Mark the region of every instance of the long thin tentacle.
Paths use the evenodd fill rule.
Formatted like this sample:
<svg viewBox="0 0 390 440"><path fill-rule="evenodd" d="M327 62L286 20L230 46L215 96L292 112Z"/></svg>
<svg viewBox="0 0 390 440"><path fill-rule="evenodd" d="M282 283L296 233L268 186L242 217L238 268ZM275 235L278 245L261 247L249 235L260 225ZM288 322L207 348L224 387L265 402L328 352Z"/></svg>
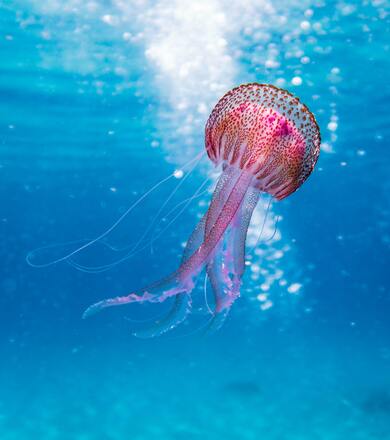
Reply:
<svg viewBox="0 0 390 440"><path fill-rule="evenodd" d="M241 282L245 267L245 245L247 232L253 211L259 199L259 191L254 188L249 188L241 207L225 234L213 259L207 264L207 272L209 275L213 289L215 298L215 310L214 317L209 324L207 331L215 331L219 329L225 320L234 301L239 297Z"/></svg>
<svg viewBox="0 0 390 440"><path fill-rule="evenodd" d="M111 269L119 264L124 262L138 254L147 248L151 245L152 241L156 241L159 237L163 235L168 228L180 217L185 210L190 204L193 199L197 197L198 193L201 192L204 187L208 182L209 179L206 179L197 190L191 198L187 199L186 203L180 210L159 233L150 240L136 250L134 251L130 251L120 258L110 263L102 265L94 266L90 266L82 265L78 263L71 259L67 262L74 267L81 271L89 273L98 273L106 271Z"/></svg>
<svg viewBox="0 0 390 440"><path fill-rule="evenodd" d="M172 173L158 182L151 188L128 207L124 213L108 228L96 237L92 239L86 239L84 243L80 246L65 255L45 263L34 263L33 260L34 255L38 252L65 245L75 243L75 240L67 243L55 244L44 246L29 252L26 257L26 262L31 266L37 268L45 268L68 260L73 256L81 252L96 243L100 242L112 232L139 204L153 192L169 180L174 178L174 173ZM205 152L202 152L182 167L185 168L194 163L198 164Z"/></svg>
<svg viewBox="0 0 390 440"><path fill-rule="evenodd" d="M161 302L169 297L177 295L181 293L189 294L193 289L195 279L211 256L213 251L218 244L225 231L234 217L239 208L254 177L244 171L240 171L236 182L215 222L201 244L192 253L192 248L196 245L202 235L203 226L202 222L194 232L187 250L184 254L182 263L178 270L164 280L155 284L149 288L144 289L139 293L132 293L126 296L113 298L101 301L89 307L84 314L84 318L104 308L136 302Z"/></svg>
<svg viewBox="0 0 390 440"><path fill-rule="evenodd" d="M174 328L184 321L185 317L190 313L192 302L190 292L183 292L177 294L174 299L174 302L172 308L166 316L156 321L150 326L133 333L139 337L152 337L160 335ZM203 240L206 219L205 215L195 228L187 242L185 249L183 253L181 263L185 262L201 244Z"/></svg>
<svg viewBox="0 0 390 440"><path fill-rule="evenodd" d="M234 186L227 199L217 219L206 236L202 244L187 261L186 260L178 270L180 278L184 281L193 277L193 275L198 273L205 263L206 264L211 254L221 239L226 230L233 219L240 206L253 179L252 175L244 171L241 171Z"/></svg>

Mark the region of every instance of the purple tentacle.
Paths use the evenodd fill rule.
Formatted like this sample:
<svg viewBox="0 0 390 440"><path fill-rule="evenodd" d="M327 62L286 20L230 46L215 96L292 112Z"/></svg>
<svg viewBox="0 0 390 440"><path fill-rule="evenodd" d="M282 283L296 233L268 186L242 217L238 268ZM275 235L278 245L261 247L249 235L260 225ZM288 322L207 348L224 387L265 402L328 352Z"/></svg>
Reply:
<svg viewBox="0 0 390 440"><path fill-rule="evenodd" d="M155 322L152 326L140 330L135 333L136 336L146 338L157 336L162 334L176 327L185 320L186 317L191 311L192 300L190 292L183 292L177 294L174 299L174 302L171 309L166 316ZM182 258L182 263L186 261L203 242L206 219L205 215L198 224L188 240Z"/></svg>
<svg viewBox="0 0 390 440"><path fill-rule="evenodd" d="M239 209L242 201L244 198L246 193L254 178L250 173L241 170L239 176L217 219L206 235L202 245L195 251L191 257L182 264L178 270L179 277L184 282L189 279L198 274L199 272L209 260L212 253Z"/></svg>
<svg viewBox="0 0 390 440"><path fill-rule="evenodd" d="M240 293L241 281L245 266L245 244L247 232L252 214L259 198L259 191L253 187L249 188L240 208L225 234L223 239L218 246L218 251L216 251L213 260L208 263L207 270L215 296L215 316L208 327L208 331L214 331L220 328L227 316L233 302L239 297Z"/></svg>
<svg viewBox="0 0 390 440"><path fill-rule="evenodd" d="M190 294L193 289L197 277L206 264L210 273L214 291L216 295L216 312L227 308L225 290L217 285L222 282L227 290L231 292L230 296L235 299L238 295L243 267L236 274L234 266L236 257L243 259L244 250L239 248L245 245L246 227L237 227L242 215L246 218L243 211L243 206L247 206L247 202L242 203L252 191L251 187L254 177L249 173L233 167L226 167L219 180L209 209L192 234L185 249L179 269L163 280L137 292L124 296L103 300L89 307L84 313L83 318L87 317L105 308L137 302L161 302L170 297L176 296L172 310L166 317L155 323L153 328L139 331L137 335L143 337L155 336L173 328L185 319L191 307L191 299ZM243 230L239 238L235 238L237 230ZM231 251L231 243L237 243Z"/></svg>

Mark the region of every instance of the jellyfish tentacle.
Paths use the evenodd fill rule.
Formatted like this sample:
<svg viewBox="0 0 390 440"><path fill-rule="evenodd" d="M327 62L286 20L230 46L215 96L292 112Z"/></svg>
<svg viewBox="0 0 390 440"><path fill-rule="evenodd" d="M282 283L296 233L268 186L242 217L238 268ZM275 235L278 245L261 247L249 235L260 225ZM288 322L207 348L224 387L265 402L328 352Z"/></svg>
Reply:
<svg viewBox="0 0 390 440"><path fill-rule="evenodd" d="M136 331L133 335L140 338L149 338L159 336L176 327L183 322L191 310L192 303L192 299L190 293L179 293L175 296L174 300L174 304L168 314L161 319L155 321L153 325Z"/></svg>
<svg viewBox="0 0 390 440"><path fill-rule="evenodd" d="M158 303L162 302L168 298L176 295L180 293L189 293L193 290L193 285L180 282L177 276L177 271L168 277L148 287L144 288L138 292L133 292L126 296L120 296L106 299L98 302L88 307L83 314L83 318L86 318L108 307L124 305L136 302L139 303L147 302L154 303Z"/></svg>
<svg viewBox="0 0 390 440"><path fill-rule="evenodd" d="M222 325L228 315L232 304L239 297L240 279L234 272L234 262L230 253L229 246L233 239L231 228L226 232L223 241L219 244L218 249L213 260L208 263L207 268L207 273L209 277L214 296L215 305L212 319L209 322L205 330L208 333L218 330Z"/></svg>
<svg viewBox="0 0 390 440"><path fill-rule="evenodd" d="M226 264L224 252L224 244L229 238L229 228L225 231L223 240L219 243L213 253L213 257L208 263L206 267L206 272L209 278L214 297L214 316L210 322L214 321L222 306L225 295L225 280L222 274L223 268ZM207 213L207 220L206 225L205 238L215 223L222 210L227 199L239 176L239 170L236 168L231 166L227 166L224 171L215 189L210 207Z"/></svg>
<svg viewBox="0 0 390 440"><path fill-rule="evenodd" d="M214 258L207 266L207 272L210 278L215 298L215 309L214 316L207 327L207 332L218 330L224 322L234 301L239 297L240 293L241 281L245 267L245 245L247 232L253 212L259 200L259 190L250 186L240 208L231 224L226 232L223 241L219 244L219 249Z"/></svg>
<svg viewBox="0 0 390 440"><path fill-rule="evenodd" d="M259 201L261 193L256 187L250 187L247 193L241 209L241 215L236 217L236 221L237 223L235 228L233 248L233 259L235 266L235 271L241 279L245 269L245 249L247 234L251 219L254 211Z"/></svg>
<svg viewBox="0 0 390 440"><path fill-rule="evenodd" d="M174 287L165 290L159 293L157 299L147 291L140 296L130 294L129 296L105 301L106 306L117 305L132 302L137 300L155 302L164 300L168 297L182 293L190 293L194 285L194 280L208 261L214 250L220 241L228 227L234 218L241 205L241 204L254 177L244 171L240 171L237 179L225 203L221 209L215 221L206 235L202 244L191 254L192 249L196 247L197 242L200 238L203 227L203 219L190 238L187 250L184 254L183 261L176 273ZM223 175L223 181L231 171L229 169ZM215 207L212 202L209 211ZM209 212L206 214L206 223L209 216ZM222 184L221 192L225 184ZM226 180L230 183L230 179Z"/></svg>
<svg viewBox="0 0 390 440"><path fill-rule="evenodd" d="M96 237L92 239L88 239L87 242L70 252L65 255L54 260L50 261L46 263L37 264L32 262L32 258L35 253L48 248L48 245L34 250L28 253L26 257L26 261L30 266L38 268L42 268L51 266L61 262L69 260L73 256L77 254L96 243L100 242L118 226L128 214L132 211L152 192L170 179L172 176L171 174L160 181L134 202L111 226L102 233Z"/></svg>
<svg viewBox="0 0 390 440"><path fill-rule="evenodd" d="M194 198L196 198L202 191L204 187L207 183L209 179L206 179L200 186L192 196L186 200L184 205L176 215L169 222L161 231L159 231L157 235L136 250L131 250L123 256L117 260L111 263L106 264L97 266L90 266L82 265L78 263L71 259L67 260L68 263L77 269L89 273L100 273L111 269L117 265L125 261L149 247L154 242L175 222L190 204Z"/></svg>
<svg viewBox="0 0 390 440"><path fill-rule="evenodd" d="M191 309L192 302L190 292L186 291L176 294L172 308L165 317L156 321L153 325L135 332L134 335L138 337L145 338L154 337L162 334L174 328L184 321ZM205 227L209 215L210 209L202 218L192 233L188 240L182 256L181 264L185 263L191 256L201 245L205 237ZM227 190L226 183L229 183L229 188L232 186L231 179L233 172L230 170L225 173L223 178L219 179L214 194L213 200L217 200L217 196L223 189ZM115 300L115 304L111 300L106 300L101 303L97 303L95 308L86 311L85 317L89 316L93 313L98 311L105 307L124 304ZM155 287L160 288L166 283L163 281ZM218 215L223 206L219 207Z"/></svg>
<svg viewBox="0 0 390 440"><path fill-rule="evenodd" d="M186 295L192 291L192 287L184 288L180 290L175 290L175 285L180 284L177 279L177 271L174 274L144 289L142 294L132 293L126 296L111 298L100 301L88 307L83 314L84 319L108 307L127 304L134 302L161 302L170 296L183 294ZM182 257L182 264L190 258L193 253L201 244L203 239L206 217L205 215L198 224L190 237L188 241ZM162 321L165 321L168 327L167 330L171 329L171 325L168 325L166 319L162 319L159 328L162 328ZM175 303L172 311L176 311L180 309ZM168 315L172 320L174 316L171 311ZM177 301L181 301L180 305L184 304L182 298ZM144 331L152 333L152 329ZM160 334L164 332L157 330ZM190 302L186 304L190 307ZM141 330L138 334L142 334Z"/></svg>
<svg viewBox="0 0 390 440"><path fill-rule="evenodd" d="M44 268L63 262L67 262L77 268L77 264L72 264L71 258L86 249L97 243L102 243L103 241L138 205L152 193L166 182L174 177L174 173L173 172L152 186L147 192L142 195L126 209L124 213L120 215L114 223L104 231L94 238L89 239L89 238L79 240L75 240L63 243L59 243L40 247L31 251L27 254L25 259L28 265L35 268ZM52 249L82 242L83 244L62 256L49 261L45 263L34 263L33 260L35 255L40 252L48 249ZM192 173L192 172L199 163L205 153L203 152L197 155L182 167L184 169L193 165L188 174ZM181 182L177 185L180 186Z"/></svg>
<svg viewBox="0 0 390 440"><path fill-rule="evenodd" d="M253 177L250 173L240 170L239 175L221 211L206 236L201 246L182 264L178 270L179 276L182 281L186 281L193 278L193 276L198 274L203 267L210 259L215 248L218 244L239 209L248 189L253 181Z"/></svg>
<svg viewBox="0 0 390 440"><path fill-rule="evenodd" d="M165 279L147 288L143 289L138 293L134 292L126 296L112 298L104 300L92 305L84 312L83 317L85 318L105 308L137 302L150 302L154 303L163 301L170 297L183 293L190 294L193 289L195 280L204 266L209 261L213 251L218 244L237 212L253 179L249 173L240 170L236 182L220 212L210 230L205 236L202 243L198 245L203 235L204 223L207 219L201 221L190 238L188 247L186 252L184 252L183 261L178 270Z"/></svg>
<svg viewBox="0 0 390 440"><path fill-rule="evenodd" d="M142 329L134 333L135 336L143 338L148 338L161 335L166 332L176 327L185 320L186 316L190 313L192 304L190 292L182 292L175 295L173 306L166 316L162 319L157 321L151 326ZM201 244L203 240L206 220L206 214L197 225L187 242L186 246L183 253L181 263L185 262Z"/></svg>
<svg viewBox="0 0 390 440"><path fill-rule="evenodd" d="M209 230L212 222L210 213L214 213L214 217L220 215L227 198L231 191L240 173L233 167L228 167L224 172L218 181L215 189L210 207L206 214L198 224L188 240L182 257L181 268L201 246L203 241L207 239L206 226L209 222ZM182 322L190 310L191 304L189 293L177 293L172 310L168 315L164 326L160 325L158 330L161 335L160 328L163 328L163 332L167 331ZM187 308L184 307L187 302ZM184 300L187 296L187 301ZM195 278L197 274L192 277Z"/></svg>
<svg viewBox="0 0 390 440"><path fill-rule="evenodd" d="M168 277L143 289L141 294L135 292L126 296L110 298L98 302L88 307L83 314L84 319L108 307L127 304L134 302L161 302L171 296L176 296L174 306L167 316L150 328L139 330L136 335L142 337L151 337L166 332L182 322L190 310L191 305L190 294L194 285L190 282L184 286L177 278L178 270ZM193 253L201 244L203 240L206 217L205 215L195 228L188 241L182 257L182 264L190 258Z"/></svg>
<svg viewBox="0 0 390 440"><path fill-rule="evenodd" d="M155 241L173 224L186 209L194 199L198 197L203 191L203 189L209 181L209 178L203 181L203 182L192 196L186 200L184 205L180 210L169 222L162 230L158 232L156 236L152 237L149 244L152 246Z"/></svg>
<svg viewBox="0 0 390 440"><path fill-rule="evenodd" d="M225 168L222 174L218 180L216 187L213 193L212 199L208 210L206 214L205 234L205 238L210 231L215 222L220 214L222 209L236 182L240 174L239 170L232 166L226 167Z"/></svg>
<svg viewBox="0 0 390 440"><path fill-rule="evenodd" d="M169 202L184 183L187 179L192 173L198 164L200 159L195 162L189 170L180 181L161 206L148 226L145 230L141 237L139 238L137 242L131 250L132 253L136 251L136 250L142 242L149 232L154 226L158 218L168 204ZM151 246L154 240L152 239L150 242Z"/></svg>

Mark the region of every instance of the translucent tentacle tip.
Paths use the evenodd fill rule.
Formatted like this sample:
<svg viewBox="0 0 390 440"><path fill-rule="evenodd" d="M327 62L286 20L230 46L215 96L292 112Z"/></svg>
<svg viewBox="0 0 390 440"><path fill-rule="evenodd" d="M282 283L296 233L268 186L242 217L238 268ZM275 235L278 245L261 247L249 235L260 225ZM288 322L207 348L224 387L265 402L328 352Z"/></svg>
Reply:
<svg viewBox="0 0 390 440"><path fill-rule="evenodd" d="M146 291L140 296L134 293L130 294L126 296L122 296L108 299L100 301L88 307L82 315L83 319L84 319L98 312L103 309L108 307L121 305L130 303L135 302L139 302L148 301L152 302L155 297Z"/></svg>
<svg viewBox="0 0 390 440"><path fill-rule="evenodd" d="M82 315L82 319L85 319L97 313L103 309L105 307L107 307L106 301L100 301L90 306L84 311Z"/></svg>

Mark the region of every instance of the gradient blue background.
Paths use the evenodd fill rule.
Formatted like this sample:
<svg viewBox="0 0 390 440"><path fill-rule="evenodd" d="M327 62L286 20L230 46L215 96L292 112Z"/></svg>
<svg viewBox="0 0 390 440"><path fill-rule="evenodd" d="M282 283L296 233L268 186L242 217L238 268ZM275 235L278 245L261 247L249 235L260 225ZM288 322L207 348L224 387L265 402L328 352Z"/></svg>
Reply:
<svg viewBox="0 0 390 440"><path fill-rule="evenodd" d="M383 1L242 2L118 1L4 1L0 2L0 383L0 440L40 439L143 440L155 439L390 440L390 293L389 260L390 167L389 2ZM110 310L86 321L80 318L86 306L104 297L124 294L175 269L183 244L205 207L194 203L154 245L154 253L146 251L107 272L89 275L62 263L39 270L26 265L26 253L43 245L99 235L141 194L203 149L203 126L213 105L230 86L252 81L276 83L298 95L316 115L325 143L315 172L300 190L285 201L272 205L272 213L282 216L278 246L292 248L279 263L289 283L300 283L297 296L275 286L269 295L274 307L263 311L257 298L262 278L255 280L248 269L241 295L225 325L217 334L205 337L197 330L207 319L199 292L194 315L179 330L157 339L139 340L130 335L136 321L159 315L168 305ZM145 201L121 226L112 239L115 244L128 244L137 239L175 185L174 181ZM186 181L172 206L195 192L212 168L205 159ZM98 246L79 256L80 263L97 264L112 261L113 255ZM60 256L64 248L40 256L45 260ZM259 259L260 268L270 264Z"/></svg>

